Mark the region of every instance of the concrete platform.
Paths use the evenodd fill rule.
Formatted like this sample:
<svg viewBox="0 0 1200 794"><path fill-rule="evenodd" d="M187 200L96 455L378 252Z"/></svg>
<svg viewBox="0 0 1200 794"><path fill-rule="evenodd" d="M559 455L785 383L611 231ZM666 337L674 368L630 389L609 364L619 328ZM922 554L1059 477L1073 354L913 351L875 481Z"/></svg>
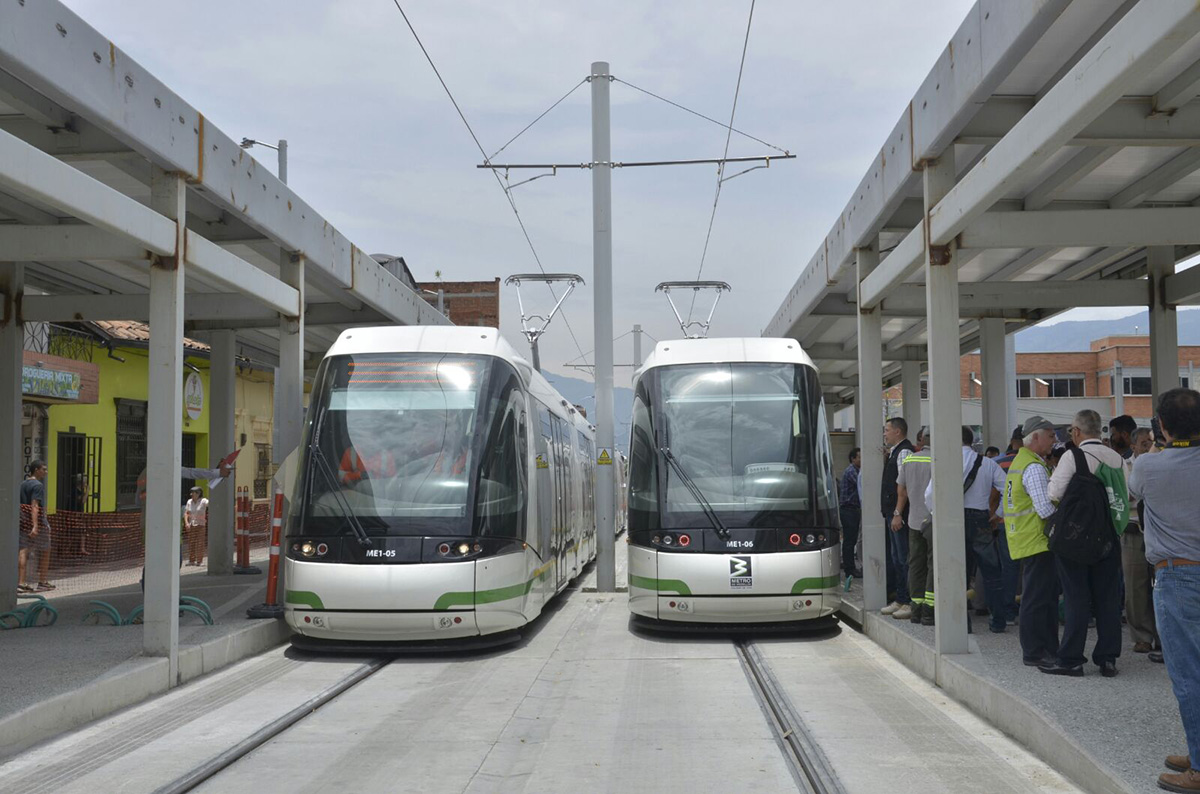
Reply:
<svg viewBox="0 0 1200 794"><path fill-rule="evenodd" d="M1050 677L1022 664L1017 626L1009 626L1004 634L991 634L985 617L972 617L971 654L938 658L934 652L933 629L875 614L863 614L860 588L856 582L849 593L843 593L844 614L862 625L865 634L909 667L1025 746L1090 792L1153 791L1166 754L1182 752L1185 745L1182 725L1165 666L1150 662L1145 654L1134 654L1126 632L1117 678L1106 680L1090 662L1083 678ZM1089 631L1088 654L1094 642L1094 631Z"/></svg>
<svg viewBox="0 0 1200 794"><path fill-rule="evenodd" d="M50 602L60 613L54 626L0 632L0 668L5 671L5 696L0 699L0 759L43 740L168 690L167 661L142 655L143 627L82 624L80 620L92 607L88 602L94 598L109 602L125 616L143 601L135 575L131 583L114 588L59 596L54 590ZM204 625L198 616L185 613L180 620L180 677L184 682L283 642L290 633L281 620L247 620L244 609L264 600L265 576L212 576L185 568L181 580L181 593L202 599L212 608L215 625Z"/></svg>

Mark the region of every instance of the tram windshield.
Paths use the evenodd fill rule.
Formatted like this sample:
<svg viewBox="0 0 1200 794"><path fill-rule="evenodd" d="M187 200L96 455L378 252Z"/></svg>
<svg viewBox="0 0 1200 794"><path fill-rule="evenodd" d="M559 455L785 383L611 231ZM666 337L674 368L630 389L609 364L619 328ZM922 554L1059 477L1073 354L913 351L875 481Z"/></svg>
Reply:
<svg viewBox="0 0 1200 794"><path fill-rule="evenodd" d="M523 413L517 376L505 362L484 357L442 354L375 354L333 357L324 364L313 396L299 509L292 534L336 534L349 531L349 510L369 534L519 534L519 518L523 513Z"/></svg>
<svg viewBox="0 0 1200 794"><path fill-rule="evenodd" d="M837 503L833 488L832 465L819 385L813 368L789 364L758 363L724 363L664 367L645 373L635 396L630 484L630 519L640 528L707 526L703 501L708 503L726 527L757 527L821 526L828 523ZM663 450L667 448L704 498L699 500L675 470L664 462Z"/></svg>

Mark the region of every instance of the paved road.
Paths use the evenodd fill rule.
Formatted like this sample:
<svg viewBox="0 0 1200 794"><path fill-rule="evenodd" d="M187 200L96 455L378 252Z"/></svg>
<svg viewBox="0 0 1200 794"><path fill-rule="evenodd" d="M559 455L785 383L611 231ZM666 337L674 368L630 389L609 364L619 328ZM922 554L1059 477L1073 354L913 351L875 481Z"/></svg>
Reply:
<svg viewBox="0 0 1200 794"><path fill-rule="evenodd" d="M663 638L631 632L625 597L575 591L550 612L522 646L484 654L398 659L199 787L204 792L666 792L795 791L794 781L728 640ZM802 639L762 641L762 653L849 792L1068 792L1076 789L1007 738L982 723L852 630L835 631ZM360 659L316 660L281 648L33 750L0 767L0 790L73 792L148 791L185 773L361 666Z"/></svg>

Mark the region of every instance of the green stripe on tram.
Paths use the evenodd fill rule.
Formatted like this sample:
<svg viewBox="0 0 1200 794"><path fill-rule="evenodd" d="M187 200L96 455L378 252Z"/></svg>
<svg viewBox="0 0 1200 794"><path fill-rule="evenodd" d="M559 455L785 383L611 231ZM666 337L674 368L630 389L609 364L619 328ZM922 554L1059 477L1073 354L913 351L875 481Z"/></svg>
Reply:
<svg viewBox="0 0 1200 794"><path fill-rule="evenodd" d="M545 577L553 566L553 560L536 570L531 578L523 583L487 590L447 592L438 597L433 607L434 611L444 611L459 607L470 607L482 604L494 603L524 596L530 591L536 581Z"/></svg>
<svg viewBox="0 0 1200 794"><path fill-rule="evenodd" d="M285 602L287 603L307 605L313 609L319 610L323 610L324 606L322 600L314 593L310 591L285 590Z"/></svg>
<svg viewBox="0 0 1200 794"><path fill-rule="evenodd" d="M800 594L816 590L820 590L837 587L840 577L836 574L825 577L810 577L798 579L793 585L791 589L791 594Z"/></svg>
<svg viewBox="0 0 1200 794"><path fill-rule="evenodd" d="M682 595L688 596L692 595L690 588L684 581L676 579L658 579L630 574L629 581L631 586L659 592L672 592Z"/></svg>

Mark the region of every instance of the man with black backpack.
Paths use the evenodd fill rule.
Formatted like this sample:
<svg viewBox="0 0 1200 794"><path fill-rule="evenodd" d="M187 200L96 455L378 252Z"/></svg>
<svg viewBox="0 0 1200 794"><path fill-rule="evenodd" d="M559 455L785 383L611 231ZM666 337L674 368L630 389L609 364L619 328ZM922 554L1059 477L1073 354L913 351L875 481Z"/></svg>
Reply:
<svg viewBox="0 0 1200 794"><path fill-rule="evenodd" d="M1040 668L1046 674L1078 677L1084 675L1085 649L1089 619L1095 614L1097 638L1092 657L1105 677L1117 676L1116 658L1120 655L1122 640L1120 616L1120 536L1128 521L1128 498L1122 455L1100 442L1102 423L1098 413L1087 408L1077 413L1068 432L1075 447L1063 455L1049 482L1049 496L1059 506L1048 528L1049 548L1054 554L1064 599L1065 625L1055 665Z"/></svg>

